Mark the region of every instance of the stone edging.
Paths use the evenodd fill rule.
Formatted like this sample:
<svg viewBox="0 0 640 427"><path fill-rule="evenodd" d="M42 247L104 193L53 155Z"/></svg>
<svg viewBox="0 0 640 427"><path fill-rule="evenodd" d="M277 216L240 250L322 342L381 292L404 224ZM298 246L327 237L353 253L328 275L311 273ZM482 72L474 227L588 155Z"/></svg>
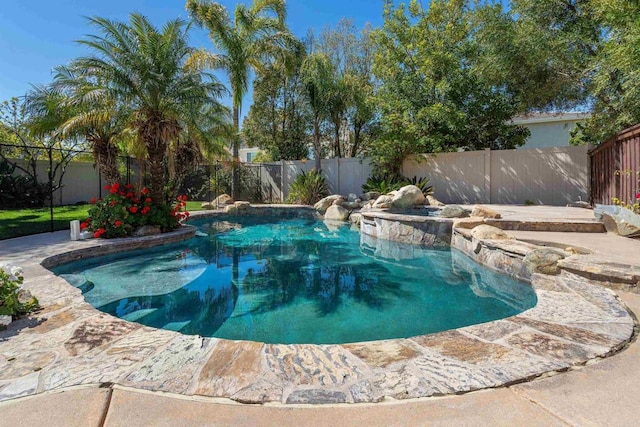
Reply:
<svg viewBox="0 0 640 427"><path fill-rule="evenodd" d="M40 299L44 309L31 319L22 319L0 334L0 401L81 384L114 383L130 387L189 395L224 397L247 403L281 402L286 403L341 403L376 402L388 397L403 399L465 392L521 382L549 372L562 371L619 350L631 339L634 329L633 319L611 290L590 284L589 280L566 271L557 276L529 275L539 303L533 308L510 318L435 334L409 338L338 345L282 345L189 336L130 323L100 312L86 303L78 290L38 264L46 259L48 265L88 253L86 246L80 254L72 242L62 241L48 248L54 256L43 257L27 251L23 255L27 288ZM513 265L513 273L521 272L518 261L528 249L507 250L489 242L481 242L483 256L502 258L501 265ZM101 250L127 250L138 243L131 242ZM474 262L461 255L461 262Z"/></svg>

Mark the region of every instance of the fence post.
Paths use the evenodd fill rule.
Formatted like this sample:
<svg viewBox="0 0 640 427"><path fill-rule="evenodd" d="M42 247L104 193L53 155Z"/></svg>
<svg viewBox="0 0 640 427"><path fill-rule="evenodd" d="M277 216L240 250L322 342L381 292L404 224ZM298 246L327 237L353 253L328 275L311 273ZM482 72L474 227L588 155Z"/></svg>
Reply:
<svg viewBox="0 0 640 427"><path fill-rule="evenodd" d="M285 201L285 193L286 177L285 162L282 158L281 163L281 194L280 198L282 203L286 202Z"/></svg>
<svg viewBox="0 0 640 427"><path fill-rule="evenodd" d="M483 201L483 203L491 204L491 195L492 191L491 184L491 148L484 148L484 162L485 166L484 171L485 176L484 178L486 201Z"/></svg>
<svg viewBox="0 0 640 427"><path fill-rule="evenodd" d="M50 232L54 232L54 222L53 199L53 178L52 173L53 169L52 146L48 146L49 166L49 170L48 174L49 182L49 186L50 208Z"/></svg>

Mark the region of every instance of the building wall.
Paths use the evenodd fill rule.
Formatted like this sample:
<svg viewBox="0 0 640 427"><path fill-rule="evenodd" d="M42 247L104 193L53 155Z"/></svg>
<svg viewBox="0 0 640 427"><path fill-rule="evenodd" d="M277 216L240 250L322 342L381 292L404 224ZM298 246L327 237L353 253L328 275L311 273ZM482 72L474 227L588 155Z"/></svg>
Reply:
<svg viewBox="0 0 640 427"><path fill-rule="evenodd" d="M524 145L520 149L555 147L565 147L569 145L570 132L580 120L565 120L567 121L531 123L523 123L522 125L530 130L531 134Z"/></svg>

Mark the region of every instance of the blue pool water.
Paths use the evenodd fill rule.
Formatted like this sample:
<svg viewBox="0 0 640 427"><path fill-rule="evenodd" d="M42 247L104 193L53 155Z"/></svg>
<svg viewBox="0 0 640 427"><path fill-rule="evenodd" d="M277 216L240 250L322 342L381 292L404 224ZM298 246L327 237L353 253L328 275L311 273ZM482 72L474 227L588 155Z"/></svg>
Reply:
<svg viewBox="0 0 640 427"><path fill-rule="evenodd" d="M199 236L182 243L75 262L57 267L54 272L81 289L86 300L100 310L130 321L189 334L275 343L343 343L415 336L494 320L514 315L534 306L536 301L535 293L530 286L480 266L455 250L435 250L369 238L347 227L335 227L310 219L279 220L275 218L230 218L192 221L200 230Z"/></svg>

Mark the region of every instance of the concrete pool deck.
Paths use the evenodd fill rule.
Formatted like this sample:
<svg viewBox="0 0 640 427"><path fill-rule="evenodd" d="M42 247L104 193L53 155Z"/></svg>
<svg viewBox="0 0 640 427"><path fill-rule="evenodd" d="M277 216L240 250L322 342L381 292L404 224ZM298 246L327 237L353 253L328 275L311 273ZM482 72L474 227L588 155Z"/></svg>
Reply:
<svg viewBox="0 0 640 427"><path fill-rule="evenodd" d="M554 404L567 397L554 395L543 387L542 391L536 396L536 384L595 369L606 377L604 383L610 380L609 376L632 386L619 391L612 385L606 397L617 396L618 402L631 402L631 396L636 395L640 382L631 372L640 372L632 366L638 366L636 343L632 343L626 350L602 361L594 366L578 367L576 372L566 373L547 379L540 379L526 384L514 385L504 388L481 392L475 392L461 396L420 399L399 403L387 404L388 398L384 403L372 405L341 405L324 408L294 406L285 408L275 406L242 406L231 404L222 405L213 403L215 399L198 397L192 398L181 396L143 392L119 386L111 387L108 381L91 381L91 375L78 379L77 375L74 381L65 381L70 376L64 370L74 370L74 366L67 363L57 363L47 367L46 352L39 352L41 360L34 360L35 365L41 364L51 380L57 376L58 386L65 387L74 383L86 384L85 387L69 389L63 393L53 392L35 397L18 399L0 404L0 410L3 416L0 420L0 424L12 414L36 415L40 412L29 405L45 408L49 405L56 407L66 407L65 401L72 406L76 399L82 399L84 404L74 410L81 420L81 412L86 409L88 418L101 414L95 421L99 423L106 420L108 425L130 424L134 422L149 424L170 423L179 419L170 417L183 417L188 412L186 422L199 425L210 423L219 424L309 424L309 420L315 420L322 424L343 424L347 419L349 424L361 421L376 424L419 424L427 420L431 423L481 424L512 424L520 420L526 420L528 425L535 421L547 425L565 421L577 422L579 425L599 418L588 412L599 411L603 416L609 411L615 411L618 418L605 417L601 420L618 419L632 419L623 417L630 414L624 408L609 404L599 407L592 402L588 394L598 389L594 387L587 389L577 385L575 390L587 395L584 399L578 398L575 403L574 414L564 412L568 407L563 403L559 409ZM74 247L83 247L87 242L67 242L66 233L62 232L0 242L0 255L5 262L11 262L21 265L38 262L47 256L58 245L63 245L68 250ZM120 354L129 365L139 364L143 360L135 360L135 352L128 351L132 345L141 344L141 334L135 331L119 330L115 340L123 334L129 338L126 343L120 342L119 346L107 346L112 354ZM64 344L66 349L78 353L79 358L87 362L87 358L95 356L96 352L85 351L88 344L89 348L93 344L76 340L69 345ZM636 349L635 362L630 364L630 372L615 372L626 370L624 362L613 366L610 374L608 369L596 369L622 357L630 353L631 349ZM637 295L622 292L623 299L632 310L640 313L640 302ZM15 389L15 384L5 378L0 384L0 393L6 397L11 393L19 392L14 396L20 396L20 390ZM610 242L605 244L594 237L595 248L605 254L607 244L618 245L622 243L605 234L597 234ZM378 354L365 352L363 361L377 363L386 362ZM40 369L34 372L25 372L27 378L20 383L23 387L33 383L33 377L41 374ZM562 241L562 236L568 233L551 233L543 237L542 241L553 242L556 237L563 243L571 243ZM61 321L60 327L66 325L65 320L58 319L52 322L46 321L33 327L46 329ZM95 340L99 341L97 349L104 344L99 337L101 331L84 330ZM626 251L636 249L636 254L640 254L640 242L630 240L631 244ZM7 347L0 342L0 356L15 353L15 349L7 352ZM603 338L587 335L580 344L585 344L584 339L593 344ZM102 366L103 369L120 369L123 365L121 359L120 364ZM42 272L34 265L32 270L27 264L25 274ZM602 388L603 379L593 380L591 373L587 379ZM143 388L172 391L170 387L146 387L142 384ZM0 375L7 366L0 357ZM227 348L227 356L235 357L238 353L230 352L232 348ZM411 375L407 378L389 378L392 380L411 381ZM578 410L580 405L588 407L585 413ZM628 394L627 400L620 400L621 393ZM107 388L91 387L99 382ZM430 351L438 346L427 342ZM352 348L355 354L362 353L362 349ZM606 293L595 292L604 298L608 298ZM587 414L582 423L577 417ZM147 350L144 345L139 349L144 354ZM564 394L572 392L570 384ZM552 208L547 214L549 218L554 209L561 208ZM243 366L251 371L251 363ZM37 340L30 339L31 344L38 344ZM584 351L573 346L573 356L576 350ZM159 372L146 371L153 376ZM576 212L575 216L581 216L583 212ZM68 417L63 424L69 426ZM141 411L140 405L149 409ZM489 403L497 399L499 404ZM58 308L59 314L66 312ZM415 349L413 343L408 350ZM159 361L160 365L165 365L165 361ZM36 392L44 391L41 386ZM45 312L52 307L45 306ZM140 387L134 383L128 386ZM285 359L290 355L281 354ZM449 366L455 371L457 366ZM579 210L589 214L591 211ZM98 319L92 313L91 318ZM305 402L302 398L296 402ZM443 365L441 369L449 369ZM563 370L566 366L555 370Z"/></svg>

